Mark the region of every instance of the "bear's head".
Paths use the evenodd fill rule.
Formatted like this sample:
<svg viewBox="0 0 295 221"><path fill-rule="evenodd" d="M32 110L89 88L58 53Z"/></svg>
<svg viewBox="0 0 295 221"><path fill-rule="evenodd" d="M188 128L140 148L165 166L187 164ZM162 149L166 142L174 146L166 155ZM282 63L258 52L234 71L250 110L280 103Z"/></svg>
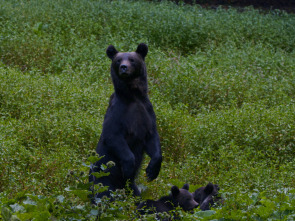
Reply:
<svg viewBox="0 0 295 221"><path fill-rule="evenodd" d="M118 52L114 46L112 45L109 46L106 51L107 56L112 60L112 64L111 67L112 71L112 75L115 74L119 79L124 80L129 80L144 75L146 75L145 65L144 60L148 52L148 48L146 44L142 43L140 44L139 44L136 51L134 52Z"/></svg>
<svg viewBox="0 0 295 221"><path fill-rule="evenodd" d="M222 199L219 195L218 197L219 186L216 184L208 183L205 187L201 187L196 190L193 194L195 201L199 203L200 205L200 209L203 210L209 210L211 206L212 206L216 203L222 201Z"/></svg>
<svg viewBox="0 0 295 221"><path fill-rule="evenodd" d="M190 185L186 184L180 189L176 186L172 186L171 190L171 194L174 202L176 202L178 206L179 206L186 211L188 211L193 210L193 209L198 207L199 205L194 199L192 194L187 190L189 190L189 186Z"/></svg>

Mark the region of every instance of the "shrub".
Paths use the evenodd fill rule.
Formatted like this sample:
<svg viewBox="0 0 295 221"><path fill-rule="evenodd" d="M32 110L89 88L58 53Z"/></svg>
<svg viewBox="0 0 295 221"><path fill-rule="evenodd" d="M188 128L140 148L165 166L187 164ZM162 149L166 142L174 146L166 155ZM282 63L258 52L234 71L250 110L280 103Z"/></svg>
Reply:
<svg viewBox="0 0 295 221"><path fill-rule="evenodd" d="M294 61L294 15L275 10L262 14L252 8L246 8L241 12L231 8L227 10L220 8L209 10L196 6L177 5L167 1L156 2L136 1L86 1L66 1L62 0L48 1L19 1L14 0L0 2L0 75L0 182L0 219L45 219L49 217L67 220L84 219L97 219L98 210L94 210L86 200L64 189L69 186L77 188L77 179L66 179L69 170L78 171L90 150L94 150L101 132L104 115L113 89L109 72L110 62L105 53L106 46L113 44L121 51L132 51L141 41L149 44L149 53L146 59L149 80L150 96L157 116L158 130L160 135L164 159L159 177L149 184L143 175L149 159L145 160L137 180L143 192L142 198L152 197L156 199L166 194L171 184L180 186L188 182L193 190L209 182L218 183L226 200L223 206L207 212L197 211L192 214L176 211L183 219L216 219L257 220L274 219L291 220L294 216L294 121L295 68ZM117 202L106 201L106 213L100 219L137 219L135 200L130 195ZM87 184L87 168L83 177ZM141 219L153 220L152 216ZM56 209L54 202L60 203Z"/></svg>

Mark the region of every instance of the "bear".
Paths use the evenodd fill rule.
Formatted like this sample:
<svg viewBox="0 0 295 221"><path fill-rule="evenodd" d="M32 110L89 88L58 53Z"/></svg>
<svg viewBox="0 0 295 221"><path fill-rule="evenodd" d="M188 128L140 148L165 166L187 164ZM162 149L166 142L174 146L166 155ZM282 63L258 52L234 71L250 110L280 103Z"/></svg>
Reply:
<svg viewBox="0 0 295 221"><path fill-rule="evenodd" d="M176 186L172 186L170 195L161 197L160 199L156 201L152 200L147 200L143 202L142 202L137 206L137 210L138 210L140 214L150 214L168 212L175 209L175 208L180 207L185 211L190 211L198 207L199 205L194 199L193 194L189 192L189 186L188 184L184 184L184 186L180 189Z"/></svg>
<svg viewBox="0 0 295 221"><path fill-rule="evenodd" d="M108 46L106 53L111 60L111 76L114 88L114 93L110 96L109 104L104 119L101 136L97 145L96 150L97 154L104 157L95 163L90 170L89 182L100 183L108 187L108 190L98 194L96 197L100 198L105 195L110 197L110 191L113 191L127 187L132 191L134 196L139 196L140 192L135 183L135 179L137 175L145 153L150 157L150 161L146 169L146 174L149 181L154 180L158 175L160 171L162 160L162 155L159 136L157 131L156 120L156 116L148 96L147 71L146 72L145 58L148 52L148 48L146 44L142 43L137 46L136 52L118 52L113 45ZM110 172L108 176L97 178L91 173L101 171L101 165L110 161L113 161L116 165L103 171Z"/></svg>
<svg viewBox="0 0 295 221"><path fill-rule="evenodd" d="M205 210L210 210L211 207L222 202L222 197L218 196L219 187L217 184L213 184L209 182L206 186L198 188L193 194L194 200L200 205L200 209L204 211Z"/></svg>

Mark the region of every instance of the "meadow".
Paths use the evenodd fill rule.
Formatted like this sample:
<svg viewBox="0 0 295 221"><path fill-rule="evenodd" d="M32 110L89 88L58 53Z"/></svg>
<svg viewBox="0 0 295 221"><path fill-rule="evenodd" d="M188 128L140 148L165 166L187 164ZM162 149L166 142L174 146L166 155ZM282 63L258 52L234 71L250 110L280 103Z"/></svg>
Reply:
<svg viewBox="0 0 295 221"><path fill-rule="evenodd" d="M168 193L172 185L190 184L191 191L210 182L219 184L224 204L209 211L201 211L197 209L193 213L177 212L181 220L295 220L295 15L278 10L262 12L249 7L239 11L233 8L206 9L196 5L175 4L167 1L95 0L8 0L0 1L0 220L139 220L135 210L136 199L119 191L117 202L105 201L99 208L92 206L87 198L87 177L89 162L100 136L103 120L113 88L110 75L110 62L105 53L107 46L111 44L121 51L134 51L139 43L143 42L149 45L149 52L146 58L149 86L149 95L155 111L164 159L159 177L154 182L147 182L144 171L147 165L148 156L143 164L137 182L142 190L142 197L156 199ZM154 220L154 216L145 216L141 220Z"/></svg>

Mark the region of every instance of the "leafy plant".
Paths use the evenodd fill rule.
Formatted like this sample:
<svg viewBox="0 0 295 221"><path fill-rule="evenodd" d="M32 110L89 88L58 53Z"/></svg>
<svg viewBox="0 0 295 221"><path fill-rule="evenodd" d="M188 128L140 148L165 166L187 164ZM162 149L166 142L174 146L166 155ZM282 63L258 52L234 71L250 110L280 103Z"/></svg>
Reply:
<svg viewBox="0 0 295 221"><path fill-rule="evenodd" d="M159 177L149 184L144 176L148 160L144 161L137 180L142 192L142 199L151 198L156 199L167 194L168 186L189 183L192 191L211 182L219 184L226 204L207 212L196 210L192 215L179 210L175 211L184 220L292 220L294 216L294 181L295 173L294 146L295 132L294 127L295 61L294 14L276 10L263 13L250 7L240 11L233 8L209 10L196 5L190 6L182 4L177 5L169 1L97 0L57 0L51 1L39 0L23 1L0 1L0 172L0 219L7 220L53 219L66 220L117 220L133 220L140 219L153 220L154 216L139 216L136 212L136 204L139 200L119 191L114 193L115 202L104 198L100 208L93 206L87 196L93 194L87 180L90 162L81 169L81 163L87 160L89 151L94 150L100 135L104 116L113 88L109 72L110 62L105 53L106 46L113 44L121 51L133 51L141 41L149 45L149 53L146 59L149 82L149 94L156 113L164 159ZM96 186L92 191L101 191L103 186ZM77 171L67 178L69 171Z"/></svg>

